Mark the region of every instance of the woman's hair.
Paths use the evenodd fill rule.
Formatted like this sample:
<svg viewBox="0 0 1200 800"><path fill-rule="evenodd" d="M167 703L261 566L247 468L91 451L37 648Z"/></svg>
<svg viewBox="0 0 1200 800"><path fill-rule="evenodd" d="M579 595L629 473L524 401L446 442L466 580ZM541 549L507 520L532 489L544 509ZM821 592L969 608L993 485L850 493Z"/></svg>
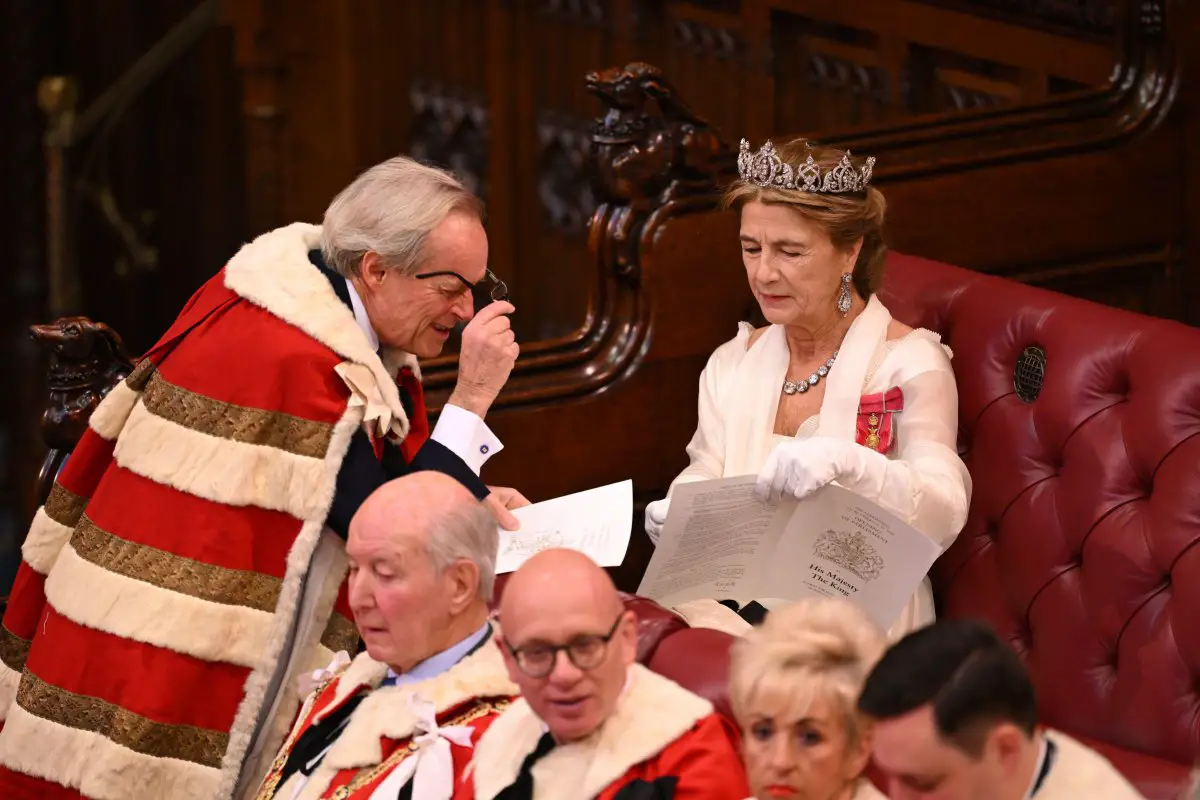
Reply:
<svg viewBox="0 0 1200 800"><path fill-rule="evenodd" d="M866 300L880 288L887 249L882 236L887 204L881 191L869 186L860 192L830 193L761 186L743 179L737 179L728 187L723 202L723 208L740 208L747 202L787 205L823 228L836 248L846 250L861 238L862 245L852 273L854 288ZM804 139L797 139L776 148L776 156L797 171L811 156L823 174L838 166L846 152L842 150L822 146ZM861 160L852 158L855 169L862 169Z"/></svg>
<svg viewBox="0 0 1200 800"><path fill-rule="evenodd" d="M389 159L366 170L336 196L326 210L322 226L321 249L327 265L345 278L358 275L362 258L369 250L378 253L386 266L410 275L419 268L424 243L429 233L454 211L469 213L484 221L484 203L450 173L402 156Z"/></svg>
<svg viewBox="0 0 1200 800"><path fill-rule="evenodd" d="M770 611L761 625L750 631L733 646L729 687L731 704L735 717L744 725L751 706L759 696L792 698L791 706L808 707L817 696L833 699L844 714L848 741L856 742L861 732L855 703L868 673L881 656L886 646L885 637L858 607L845 600L821 599L802 601Z"/></svg>

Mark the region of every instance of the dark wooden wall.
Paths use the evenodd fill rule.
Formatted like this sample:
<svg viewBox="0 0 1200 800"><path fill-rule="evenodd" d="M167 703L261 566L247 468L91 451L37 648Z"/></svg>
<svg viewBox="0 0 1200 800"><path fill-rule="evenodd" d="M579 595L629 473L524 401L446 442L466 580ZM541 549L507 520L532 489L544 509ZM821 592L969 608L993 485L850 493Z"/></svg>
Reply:
<svg viewBox="0 0 1200 800"><path fill-rule="evenodd" d="M144 249L145 258L136 259L87 193L75 191L66 209L78 221L69 243L77 264L81 302L70 311L103 319L119 331L135 351L149 346L193 291L237 246L247 233L244 186L245 159L240 109L241 79L233 57L234 29L213 26L179 59L162 72L116 121L105 145L80 147L77 153L78 174L99 191L110 189L118 214ZM1 4L5 125L0 153L5 172L3 224L8 253L7 267L0 274L0 357L13 380L0 405L0 586L7 586L15 569L16 547L33 512L33 479L44 450L36 426L43 406L45 359L29 338L28 324L45 321L50 310L46 239L46 171L41 142L47 119L38 107L38 81L48 75L67 75L77 80L80 112L84 111L173 26L197 6L196 0L164 0L152 3L118 0L16 0Z"/></svg>
<svg viewBox="0 0 1200 800"><path fill-rule="evenodd" d="M672 228L670 268L658 269L621 250L621 235L638 236L650 209L664 206L660 185L606 182L593 166L591 125L606 106L585 90L586 72L640 59L660 66L685 107L666 111L709 121L724 142L801 132L878 156L877 181L889 196L891 243L901 249L1151 313L1195 321L1198 259L1186 246L1190 227L1200 223L1197 135L1195 66L1181 59L1179 42L1199 40L1194 11L1175 0L384 0L224 0L211 27L150 85L115 128L105 158L114 198L157 257L145 267L133 264L95 208L84 204L71 242L83 288L81 311L116 326L136 353L150 344L186 298L246 238L294 219L317 221L328 199L362 168L401 151L451 166L489 203L493 269L511 286L524 353L494 420L509 446L486 477L520 487L535 500L632 475L641 500L656 497L683 462L682 446L694 422L695 381L704 357L750 309L732 245L727 263ZM38 77L53 73L77 76L85 107L199 0L14 0L6 4L5 155L20 177L5 189L11 265L2 275L2 347L19 377L3 402L0 441L0 571L29 519L42 360L24 330L47 313L39 141L42 120L32 99ZM448 356L425 370L435 397L452 383L455 364ZM700 215L696 232L731 225L728 217Z"/></svg>

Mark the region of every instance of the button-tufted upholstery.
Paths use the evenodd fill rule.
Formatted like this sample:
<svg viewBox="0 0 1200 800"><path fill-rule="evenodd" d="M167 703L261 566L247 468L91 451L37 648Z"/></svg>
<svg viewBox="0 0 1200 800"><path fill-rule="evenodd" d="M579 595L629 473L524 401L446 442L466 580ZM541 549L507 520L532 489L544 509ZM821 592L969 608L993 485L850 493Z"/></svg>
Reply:
<svg viewBox="0 0 1200 800"><path fill-rule="evenodd" d="M969 518L958 540L937 562L932 576L941 617L981 616L993 624L1024 657L1037 687L1044 722L1105 746L1102 750L1151 797L1175 797L1191 763L1200 755L1200 546L1200 392L1200 330L1094 304L1012 282L909 256L891 256L881 297L897 319L939 332L952 349L960 399L960 449L975 481ZM1014 365L1029 346L1045 352L1044 384L1035 400L1025 403L1014 390Z"/></svg>

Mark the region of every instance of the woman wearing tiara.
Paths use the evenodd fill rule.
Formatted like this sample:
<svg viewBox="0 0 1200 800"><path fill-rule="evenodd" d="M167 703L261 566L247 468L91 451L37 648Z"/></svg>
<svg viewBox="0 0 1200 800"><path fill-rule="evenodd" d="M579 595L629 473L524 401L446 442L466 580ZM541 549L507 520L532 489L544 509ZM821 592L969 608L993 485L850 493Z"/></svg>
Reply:
<svg viewBox="0 0 1200 800"><path fill-rule="evenodd" d="M855 166L848 153L798 140L775 149L769 141L755 154L742 140L738 178L726 192L725 206L740 210L740 238L748 283L769 325L758 329L742 322L735 337L713 352L699 380L699 425L687 449L691 462L672 484L757 473L759 496L775 502L785 495L801 499L832 481L881 505L945 548L954 540L966 520L971 482L956 449L958 393L948 351L934 332L910 328L893 319L877 296L887 255L882 235L886 203L881 193L869 185L874 158ZM931 586L926 577L888 634L894 638L934 620ZM694 625L744 630L746 624L712 601L697 601L677 608ZM743 598L727 602L752 624L781 600ZM646 531L656 543L669 508L669 497L648 505Z"/></svg>

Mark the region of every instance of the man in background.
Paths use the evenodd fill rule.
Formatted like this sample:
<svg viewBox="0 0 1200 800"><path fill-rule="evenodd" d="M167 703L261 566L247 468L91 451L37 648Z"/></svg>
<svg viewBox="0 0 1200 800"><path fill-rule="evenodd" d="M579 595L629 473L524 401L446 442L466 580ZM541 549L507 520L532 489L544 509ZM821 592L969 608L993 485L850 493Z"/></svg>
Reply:
<svg viewBox="0 0 1200 800"><path fill-rule="evenodd" d="M580 552L554 549L541 552L523 564L507 582L500 606L504 653L510 675L523 695L484 733L467 779L479 800L553 800L582 797L610 800L650 796L659 800L742 800L750 794L736 744L737 732L708 701L635 663L637 634L635 614L626 610L607 573Z"/></svg>
<svg viewBox="0 0 1200 800"><path fill-rule="evenodd" d="M482 420L509 375L518 351L508 317L514 307L499 299L476 312L473 297L503 298L503 286L490 275L482 203L449 174L399 157L368 169L330 203L321 226L298 223L266 233L244 247L191 298L167 333L95 410L85 433L30 528L0 636L0 797L229 798L237 784L258 783L262 761L277 750L299 704L295 678L357 644L345 590L345 539L351 518L366 497L390 478L428 469L451 475L513 528L507 508L525 502L512 490L489 490L478 477L483 462L501 448ZM416 359L438 356L453 327L470 319L463 332L458 383L435 429L429 432Z"/></svg>
<svg viewBox="0 0 1200 800"><path fill-rule="evenodd" d="M1138 800L1142 797L1103 756L1062 733L1039 728L1033 684L1018 657L985 623L971 620L943 620L909 634L890 648L868 676L859 700L859 710L875 721L873 760L888 776L888 796L896 800L924 798L947 800Z"/></svg>

